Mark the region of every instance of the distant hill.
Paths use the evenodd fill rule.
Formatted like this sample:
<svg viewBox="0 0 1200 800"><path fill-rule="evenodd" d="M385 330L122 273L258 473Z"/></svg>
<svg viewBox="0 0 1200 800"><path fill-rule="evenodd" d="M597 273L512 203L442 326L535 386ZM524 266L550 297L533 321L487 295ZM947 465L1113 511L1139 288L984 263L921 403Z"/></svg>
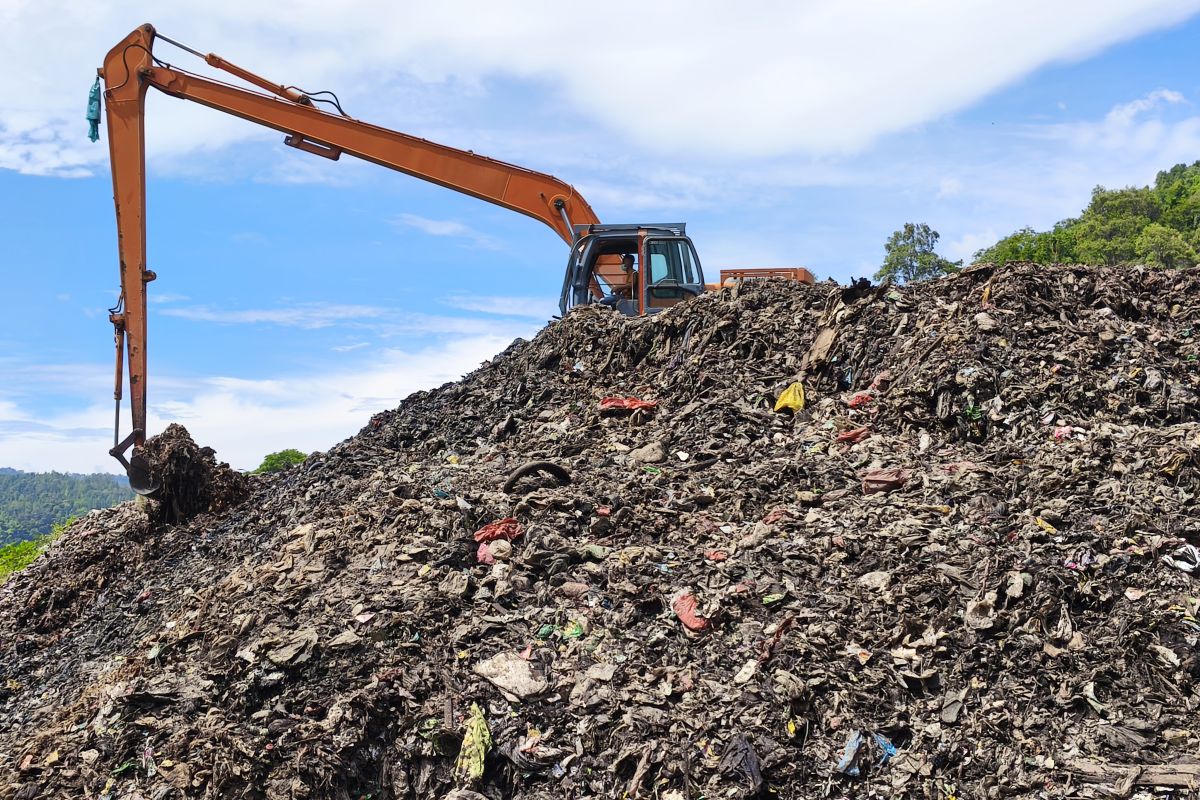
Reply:
<svg viewBox="0 0 1200 800"><path fill-rule="evenodd" d="M0 468L0 545L27 540L49 532L53 525L93 509L109 507L134 498L125 477L110 474L28 473L9 468Z"/></svg>

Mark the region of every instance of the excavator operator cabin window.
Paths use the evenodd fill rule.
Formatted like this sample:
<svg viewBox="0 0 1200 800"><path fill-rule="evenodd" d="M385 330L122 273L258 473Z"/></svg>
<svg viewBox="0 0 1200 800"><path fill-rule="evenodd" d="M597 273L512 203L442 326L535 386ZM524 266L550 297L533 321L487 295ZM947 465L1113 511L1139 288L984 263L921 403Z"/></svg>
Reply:
<svg viewBox="0 0 1200 800"><path fill-rule="evenodd" d="M647 246L649 261L649 280L651 284L668 283L691 285L700 283L692 255L691 248L686 239L662 239L649 242Z"/></svg>

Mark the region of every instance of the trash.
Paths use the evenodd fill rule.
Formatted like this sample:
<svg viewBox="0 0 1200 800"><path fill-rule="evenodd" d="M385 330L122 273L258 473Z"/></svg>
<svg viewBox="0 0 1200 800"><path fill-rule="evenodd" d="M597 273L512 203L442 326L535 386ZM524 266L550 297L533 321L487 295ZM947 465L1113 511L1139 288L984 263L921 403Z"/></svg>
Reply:
<svg viewBox="0 0 1200 800"><path fill-rule="evenodd" d="M845 296L836 285L749 281L637 320L583 306L485 363L474 373L375 415L358 434L283 474L246 480L247 500L168 521L132 504L86 514L32 564L0 585L0 749L10 765L5 797L447 798L657 797L759 797L1125 795L1118 782L1166 779L1185 792L1200 735L1196 711L1200 557L1200 401L1200 270L1019 265L972 267L942 279ZM663 412L597 409L598 397L652 393ZM802 374L807 404L795 417L772 411L779 390ZM639 463L630 453L657 442L665 458ZM983 333L973 316L984 309L996 327ZM521 536L473 537L489 525ZM860 392L874 399L854 410L845 402Z"/></svg>
<svg viewBox="0 0 1200 800"><path fill-rule="evenodd" d="M658 405L657 401L650 401L644 400L634 397L610 396L602 399L599 404L599 410L603 412L610 411L633 411L645 409L654 409Z"/></svg>
<svg viewBox="0 0 1200 800"><path fill-rule="evenodd" d="M861 427L842 432L835 437L835 441L839 443L857 443L862 441L870 435L870 427Z"/></svg>
<svg viewBox="0 0 1200 800"><path fill-rule="evenodd" d="M881 749L881 754L879 764L886 764L890 759L896 755L898 751L888 738L878 733L873 733L872 736L876 744Z"/></svg>
<svg viewBox="0 0 1200 800"><path fill-rule="evenodd" d="M775 403L774 408L775 413L784 410L789 410L794 412L803 410L806 402L804 384L798 381L792 383L780 394Z"/></svg>
<svg viewBox="0 0 1200 800"><path fill-rule="evenodd" d="M756 658L747 661L734 677L733 681L735 685L742 685L750 681L754 676L757 671L759 660Z"/></svg>
<svg viewBox="0 0 1200 800"><path fill-rule="evenodd" d="M851 777L860 777L872 763L881 766L897 755L898 749L887 737L877 732L871 732L869 741L861 730L852 730L848 735L836 768L838 772ZM879 750L878 757L873 759L871 743Z"/></svg>
<svg viewBox="0 0 1200 800"><path fill-rule="evenodd" d="M648 464L659 463L666 460L667 456L665 446L660 442L655 441L630 451L629 456L631 463L638 464Z"/></svg>
<svg viewBox="0 0 1200 800"><path fill-rule="evenodd" d="M695 614L698 603L694 595L687 591L676 594L671 603L671 608L686 628L693 631L701 631L708 627L710 620Z"/></svg>
<svg viewBox="0 0 1200 800"><path fill-rule="evenodd" d="M1168 554L1162 556L1162 561L1169 566L1189 574L1193 573L1200 565L1200 548L1189 544L1184 544Z"/></svg>
<svg viewBox="0 0 1200 800"><path fill-rule="evenodd" d="M759 795L766 788L759 757L748 737L743 733L738 733L729 741L721 758L719 768L722 773L739 775L746 784L749 796Z"/></svg>
<svg viewBox="0 0 1200 800"><path fill-rule="evenodd" d="M864 391L853 394L847 402L847 406L852 409L857 409L865 406L873 402L874 398L870 392Z"/></svg>
<svg viewBox="0 0 1200 800"><path fill-rule="evenodd" d="M498 540L511 541L521 536L523 532L521 525L515 518L509 517L488 524L474 533L475 542L488 543Z"/></svg>
<svg viewBox="0 0 1200 800"><path fill-rule="evenodd" d="M988 592L983 598L967 602L964 614L964 621L968 626L977 630L985 630L991 628L995 623L995 605L997 598L997 592Z"/></svg>
<svg viewBox="0 0 1200 800"><path fill-rule="evenodd" d="M860 478L863 494L871 494L894 491L904 487L911 475L911 470L898 468L878 469L865 471Z"/></svg>
<svg viewBox="0 0 1200 800"><path fill-rule="evenodd" d="M856 777L860 775L860 752L863 748L864 738L861 730L853 730L849 734L843 747L843 751L836 768L838 772L849 776Z"/></svg>
<svg viewBox="0 0 1200 800"><path fill-rule="evenodd" d="M514 702L545 691L548 685L546 679L535 675L531 662L512 652L501 652L490 658L475 665L472 669L474 673L484 678L500 689L507 699Z"/></svg>
<svg viewBox="0 0 1200 800"><path fill-rule="evenodd" d="M481 708L477 703L471 703L470 714L466 722L462 745L456 763L456 773L463 779L469 782L479 781L484 774L486 758L492 747L492 737L488 724Z"/></svg>

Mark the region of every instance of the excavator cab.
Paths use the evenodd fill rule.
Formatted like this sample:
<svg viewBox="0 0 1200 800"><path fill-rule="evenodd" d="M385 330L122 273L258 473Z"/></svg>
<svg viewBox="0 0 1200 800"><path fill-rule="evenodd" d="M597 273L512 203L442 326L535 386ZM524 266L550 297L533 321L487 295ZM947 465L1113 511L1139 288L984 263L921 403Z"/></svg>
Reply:
<svg viewBox="0 0 1200 800"><path fill-rule="evenodd" d="M683 223L645 225L577 225L560 297L560 312L565 313L574 306L595 303L609 306L628 316L653 314L699 294L706 289L699 259ZM628 269L628 256L633 256L634 266Z"/></svg>

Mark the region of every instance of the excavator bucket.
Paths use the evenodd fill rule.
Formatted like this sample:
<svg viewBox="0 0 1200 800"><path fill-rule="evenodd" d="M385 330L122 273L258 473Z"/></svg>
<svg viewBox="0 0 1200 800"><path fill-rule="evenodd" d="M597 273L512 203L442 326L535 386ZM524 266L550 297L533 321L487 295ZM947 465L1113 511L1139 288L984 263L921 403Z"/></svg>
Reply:
<svg viewBox="0 0 1200 800"><path fill-rule="evenodd" d="M161 482L154 477L151 471L149 461L139 452L135 452L130 459L126 469L131 489L136 493L143 496L154 496L161 487Z"/></svg>

